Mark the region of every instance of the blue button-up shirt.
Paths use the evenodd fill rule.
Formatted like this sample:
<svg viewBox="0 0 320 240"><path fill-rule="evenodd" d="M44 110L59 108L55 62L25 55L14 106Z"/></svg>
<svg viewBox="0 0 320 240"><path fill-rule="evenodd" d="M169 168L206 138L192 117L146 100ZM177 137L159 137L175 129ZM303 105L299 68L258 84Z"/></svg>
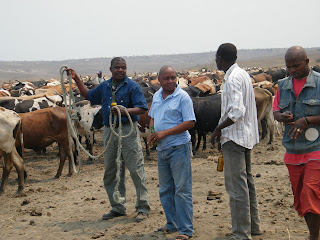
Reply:
<svg viewBox="0 0 320 240"><path fill-rule="evenodd" d="M145 98L141 89L139 85L133 80L126 77L119 85L115 91L115 95L117 104L129 108L139 107L147 110L148 108ZM88 98L92 105L102 105L103 125L109 126L109 118L112 100L112 77L108 80L103 82L94 89L89 90L88 94ZM124 115L121 118L122 125L128 123L129 121L126 115ZM132 121L134 122L138 120L139 116L135 115L131 115Z"/></svg>
<svg viewBox="0 0 320 240"><path fill-rule="evenodd" d="M166 130L174 127L185 121L194 121L196 120L194 111L193 107L193 103L189 95L183 90L178 85L175 91L170 95L163 99L162 94L163 89L161 88L154 94L153 98L153 102L149 112L149 116L154 119L154 127L156 132ZM190 142L191 137L188 131L185 131L179 134L170 135L162 139L157 142L157 150L160 151L167 149L173 146L181 145Z"/></svg>

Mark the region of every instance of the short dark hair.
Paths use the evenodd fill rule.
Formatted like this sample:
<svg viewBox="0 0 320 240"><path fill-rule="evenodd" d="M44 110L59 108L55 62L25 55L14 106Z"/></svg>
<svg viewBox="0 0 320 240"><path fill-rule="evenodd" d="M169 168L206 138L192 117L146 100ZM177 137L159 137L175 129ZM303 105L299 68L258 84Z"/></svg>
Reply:
<svg viewBox="0 0 320 240"><path fill-rule="evenodd" d="M111 68L115 62L118 61L122 61L127 62L121 57L116 57L112 59L111 62Z"/></svg>
<svg viewBox="0 0 320 240"><path fill-rule="evenodd" d="M221 44L218 49L216 55L221 57L226 63L230 64L235 62L237 58L237 49L234 44L228 43L223 43L225 44Z"/></svg>

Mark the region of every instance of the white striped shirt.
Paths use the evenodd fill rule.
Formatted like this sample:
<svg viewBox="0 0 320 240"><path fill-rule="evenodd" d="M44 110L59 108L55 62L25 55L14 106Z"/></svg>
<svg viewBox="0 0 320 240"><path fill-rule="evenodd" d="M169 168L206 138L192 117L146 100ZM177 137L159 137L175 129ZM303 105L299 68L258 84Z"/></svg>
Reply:
<svg viewBox="0 0 320 240"><path fill-rule="evenodd" d="M219 124L229 117L233 122L235 123L221 130L221 144L231 140L237 144L246 148L251 149L259 142L259 137L256 105L254 92L249 74L235 63L227 71L223 80L223 87L221 109L221 118Z"/></svg>

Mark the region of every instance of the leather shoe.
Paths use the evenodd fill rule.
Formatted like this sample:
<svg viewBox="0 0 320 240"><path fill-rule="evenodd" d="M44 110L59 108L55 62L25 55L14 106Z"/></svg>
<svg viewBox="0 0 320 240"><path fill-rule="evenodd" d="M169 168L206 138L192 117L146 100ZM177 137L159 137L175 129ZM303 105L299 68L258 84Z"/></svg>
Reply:
<svg viewBox="0 0 320 240"><path fill-rule="evenodd" d="M108 213L106 214L105 214L102 216L102 220L107 220L122 216L125 216L125 214L123 214L116 212L112 210Z"/></svg>

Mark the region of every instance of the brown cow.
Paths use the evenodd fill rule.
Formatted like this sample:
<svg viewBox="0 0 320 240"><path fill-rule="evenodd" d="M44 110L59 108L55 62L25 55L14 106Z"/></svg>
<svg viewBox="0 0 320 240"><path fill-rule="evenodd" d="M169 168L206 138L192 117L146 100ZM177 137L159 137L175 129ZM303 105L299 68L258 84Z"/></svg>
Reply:
<svg viewBox="0 0 320 240"><path fill-rule="evenodd" d="M62 89L61 85L56 85L58 86L44 86L35 90L35 94L38 95L45 94L45 96L60 95L62 95ZM70 86L71 85L67 84L64 86L66 87L66 91L69 92L70 90ZM74 91L78 89L76 85L73 84L72 86L72 90Z"/></svg>
<svg viewBox="0 0 320 240"><path fill-rule="evenodd" d="M68 130L67 127L66 112L65 108L59 107L53 107L51 108L47 108L27 113L23 113L19 114L21 118L22 124L23 134L24 148L31 149L37 152L42 150L53 143L53 142L57 142L59 147L60 162L58 170L55 178L59 178L61 174L67 156L69 159L69 172L68 176L71 176L73 174L72 161L69 152ZM75 151L73 151L73 156L76 157Z"/></svg>
<svg viewBox="0 0 320 240"><path fill-rule="evenodd" d="M261 124L262 132L261 139L263 139L267 134L268 129L270 134L269 136L269 140L268 144L272 144L273 143L274 131L274 122L272 110L272 102L273 98L271 92L266 89L260 88L254 88L254 92L255 96L257 110L258 120L259 124Z"/></svg>
<svg viewBox="0 0 320 240"><path fill-rule="evenodd" d="M189 81L189 86L193 86L199 83L203 82L207 80L210 80L210 78L206 76L200 76L202 77L191 78Z"/></svg>
<svg viewBox="0 0 320 240"><path fill-rule="evenodd" d="M250 77L254 79L254 82L258 83L256 82L270 81L271 83L272 79L271 75L264 73L259 73L261 74L254 75L250 75Z"/></svg>
<svg viewBox="0 0 320 240"><path fill-rule="evenodd" d="M0 130L1 134L0 135L0 157L4 157L4 164L3 171L2 180L0 188L0 196L5 191L5 187L8 181L9 175L13 166L16 168L18 175L19 180L19 184L17 194L21 193L24 187L24 166L23 159L19 155L15 146L16 139L21 137L20 131L18 131L21 127L21 120L18 115L18 114L13 111L0 107L0 120L1 126ZM19 142L23 142L21 138Z"/></svg>

